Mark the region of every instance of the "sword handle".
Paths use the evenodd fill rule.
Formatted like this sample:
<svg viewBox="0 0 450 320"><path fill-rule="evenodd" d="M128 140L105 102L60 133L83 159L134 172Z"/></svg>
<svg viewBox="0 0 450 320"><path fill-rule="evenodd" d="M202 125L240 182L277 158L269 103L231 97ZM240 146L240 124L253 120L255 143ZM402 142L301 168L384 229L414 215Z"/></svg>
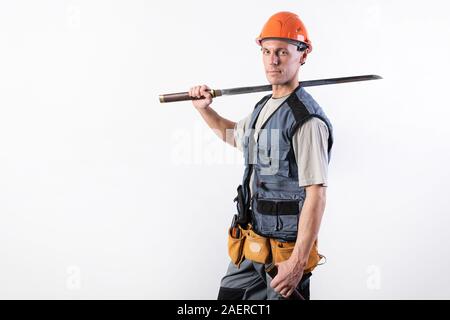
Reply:
<svg viewBox="0 0 450 320"><path fill-rule="evenodd" d="M191 97L188 92L179 92L181 93L176 93L166 94L160 95L159 98L160 103L164 103L181 101L196 100L200 100L205 98L203 97L198 98L194 97ZM222 91L220 90L211 89L206 91L210 92L213 98L217 97L222 95Z"/></svg>
<svg viewBox="0 0 450 320"><path fill-rule="evenodd" d="M272 263L265 269L266 271L272 279L276 276L278 272L278 268ZM305 300L305 299L297 289L294 289L293 293L291 295L288 299L291 300Z"/></svg>

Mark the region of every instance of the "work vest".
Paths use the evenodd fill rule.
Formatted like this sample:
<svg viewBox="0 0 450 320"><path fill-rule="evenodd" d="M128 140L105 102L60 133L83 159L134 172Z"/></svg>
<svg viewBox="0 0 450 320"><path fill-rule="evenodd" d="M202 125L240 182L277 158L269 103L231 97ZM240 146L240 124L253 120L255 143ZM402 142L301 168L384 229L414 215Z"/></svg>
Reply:
<svg viewBox="0 0 450 320"><path fill-rule="evenodd" d="M257 103L250 119L249 126L245 131L243 139L243 150L245 162L245 168L242 185L245 203L251 208L251 221L254 231L263 236L274 238L284 241L295 241L297 236L297 228L300 215L306 195L305 188L299 186L297 163L292 145L292 139L295 132L311 117L316 117L324 121L328 128L329 133L328 144L328 162L330 161L331 151L333 142L332 125L320 106L302 87L298 86L268 119L263 123L256 142L254 136L255 124L260 113L266 102L270 99L271 95L267 95ZM253 195L250 199L250 176L253 171L252 185Z"/></svg>

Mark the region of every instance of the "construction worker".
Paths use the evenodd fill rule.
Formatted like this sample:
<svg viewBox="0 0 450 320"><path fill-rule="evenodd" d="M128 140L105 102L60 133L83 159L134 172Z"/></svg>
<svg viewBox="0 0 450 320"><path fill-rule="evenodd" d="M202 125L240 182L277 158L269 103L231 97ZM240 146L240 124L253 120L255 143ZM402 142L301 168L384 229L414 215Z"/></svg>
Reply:
<svg viewBox="0 0 450 320"><path fill-rule="evenodd" d="M259 101L250 115L236 123L222 117L211 108L212 98L207 85L193 86L189 91L190 96L204 99L193 100L193 104L208 125L221 139L242 151L245 159L245 171L241 190L243 202L249 208L248 227L239 227L241 232L229 236L229 251L231 259L227 272L221 281L218 299L287 299L296 291L308 300L311 272L318 263L317 238L326 201L327 171L333 141L331 123L319 105L299 84L299 71L313 47L303 23L296 14L289 12L279 12L270 17L256 40L261 49L262 57L267 79L272 86L272 93ZM265 271L269 262L275 262L279 273L272 279Z"/></svg>

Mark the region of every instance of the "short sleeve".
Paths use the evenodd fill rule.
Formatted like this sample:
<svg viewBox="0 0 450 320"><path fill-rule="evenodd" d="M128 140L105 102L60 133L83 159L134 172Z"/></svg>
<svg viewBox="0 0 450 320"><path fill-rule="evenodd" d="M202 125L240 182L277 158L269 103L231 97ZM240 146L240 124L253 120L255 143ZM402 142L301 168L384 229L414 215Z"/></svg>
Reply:
<svg viewBox="0 0 450 320"><path fill-rule="evenodd" d="M248 128L251 116L251 114L245 118L236 123L233 134L236 146L238 150L243 151L243 139L245 132Z"/></svg>
<svg viewBox="0 0 450 320"><path fill-rule="evenodd" d="M328 139L329 135L328 128L325 122L316 117L313 117L303 124L294 134L292 141L298 168L298 174L299 184L301 187L315 184L321 184L326 187L328 186Z"/></svg>

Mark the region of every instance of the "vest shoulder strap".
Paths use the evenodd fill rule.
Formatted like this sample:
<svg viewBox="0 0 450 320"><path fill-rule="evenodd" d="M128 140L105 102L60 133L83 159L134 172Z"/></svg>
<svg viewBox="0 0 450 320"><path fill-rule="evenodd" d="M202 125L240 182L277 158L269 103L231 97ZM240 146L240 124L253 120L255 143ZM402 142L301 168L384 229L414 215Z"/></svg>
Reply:
<svg viewBox="0 0 450 320"><path fill-rule="evenodd" d="M309 119L313 117L317 117L323 121L328 125L326 120L318 114L311 114L302 101L298 98L297 94L293 94L287 99L287 103L291 110L294 116L296 122L292 129L290 133L290 140L298 128L305 122ZM330 134L328 140L328 152L330 152L332 147L333 142L333 138L330 131Z"/></svg>
<svg viewBox="0 0 450 320"><path fill-rule="evenodd" d="M296 122L299 123L310 117L311 114L303 103L298 97L297 94L293 94L288 97L287 102L288 105L292 111L293 114Z"/></svg>

